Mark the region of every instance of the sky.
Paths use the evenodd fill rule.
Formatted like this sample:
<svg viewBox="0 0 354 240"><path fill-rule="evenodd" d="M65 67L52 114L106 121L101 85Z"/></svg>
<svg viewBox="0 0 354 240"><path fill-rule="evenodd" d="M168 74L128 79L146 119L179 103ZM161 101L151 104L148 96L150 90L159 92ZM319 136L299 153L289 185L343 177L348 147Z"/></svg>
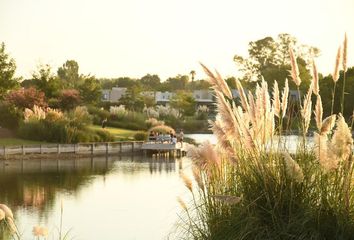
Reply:
<svg viewBox="0 0 354 240"><path fill-rule="evenodd" d="M326 74L332 72L338 47L343 41L345 31L348 36L348 65L353 66L354 62L351 58L354 47L354 0L348 0L142 0L0 0L0 42L4 42L8 53L15 59L17 66L16 76L30 77L40 64L50 64L55 72L68 59L76 60L80 67L80 73L94 75L98 77L121 77L125 76L139 78L147 74L158 74L162 80L180 74L189 74L191 70L196 70L196 80L205 77L199 64L200 61L211 68L216 69L225 77L238 75L237 68L232 58L236 54L247 56L248 43L269 36L275 37L280 33L289 33L294 36L302 43L318 47L321 51L321 55L317 60L319 71Z"/></svg>

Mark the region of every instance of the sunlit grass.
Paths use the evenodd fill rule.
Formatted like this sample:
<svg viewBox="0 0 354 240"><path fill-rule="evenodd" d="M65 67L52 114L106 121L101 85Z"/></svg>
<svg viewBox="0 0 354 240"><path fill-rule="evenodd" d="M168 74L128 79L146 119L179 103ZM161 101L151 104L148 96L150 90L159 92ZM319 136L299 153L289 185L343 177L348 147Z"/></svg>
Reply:
<svg viewBox="0 0 354 240"><path fill-rule="evenodd" d="M35 144L43 144L46 142L41 141L37 141L27 140L19 138L0 138L0 146L9 146L18 145Z"/></svg>
<svg viewBox="0 0 354 240"><path fill-rule="evenodd" d="M140 131L128 130L119 128L107 127L104 129L108 131L113 135L114 135L116 141L129 141L134 140L134 135ZM90 128L95 130L100 129L102 130L102 127L97 125L92 125L94 126L90 126Z"/></svg>

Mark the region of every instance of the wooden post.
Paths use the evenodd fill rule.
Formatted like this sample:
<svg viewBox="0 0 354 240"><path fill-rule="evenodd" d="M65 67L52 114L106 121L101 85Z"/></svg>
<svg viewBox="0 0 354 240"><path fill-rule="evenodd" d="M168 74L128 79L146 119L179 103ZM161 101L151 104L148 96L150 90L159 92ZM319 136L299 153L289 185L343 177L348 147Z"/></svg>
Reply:
<svg viewBox="0 0 354 240"><path fill-rule="evenodd" d="M43 154L42 148L42 144L40 144L40 154Z"/></svg>
<svg viewBox="0 0 354 240"><path fill-rule="evenodd" d="M6 146L3 147L4 157L6 157Z"/></svg>
<svg viewBox="0 0 354 240"><path fill-rule="evenodd" d="M119 153L122 153L122 142L120 142L119 145Z"/></svg>
<svg viewBox="0 0 354 240"><path fill-rule="evenodd" d="M91 155L93 155L94 151L94 143L93 143L90 145L91 149Z"/></svg>
<svg viewBox="0 0 354 240"><path fill-rule="evenodd" d="M76 144L74 144L74 153L76 153Z"/></svg>
<svg viewBox="0 0 354 240"><path fill-rule="evenodd" d="M60 144L57 144L57 153L60 154L61 152Z"/></svg>
<svg viewBox="0 0 354 240"><path fill-rule="evenodd" d="M134 153L134 142L130 143L132 144L132 153Z"/></svg>
<svg viewBox="0 0 354 240"><path fill-rule="evenodd" d="M106 145L106 156L109 152L109 143L108 142L104 145Z"/></svg>
<svg viewBox="0 0 354 240"><path fill-rule="evenodd" d="M24 145L21 146L22 151L22 155L25 155Z"/></svg>

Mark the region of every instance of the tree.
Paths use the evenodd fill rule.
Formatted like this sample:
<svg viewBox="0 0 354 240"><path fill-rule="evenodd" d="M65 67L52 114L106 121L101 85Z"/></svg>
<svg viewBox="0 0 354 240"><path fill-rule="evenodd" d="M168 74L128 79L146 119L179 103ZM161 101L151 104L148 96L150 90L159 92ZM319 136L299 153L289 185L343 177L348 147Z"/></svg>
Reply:
<svg viewBox="0 0 354 240"><path fill-rule="evenodd" d="M120 104L125 106L126 108L127 109L133 111L142 111L144 107L144 104L143 97L141 94L141 90L142 90L140 86L134 86L132 87L127 89L126 93L119 101Z"/></svg>
<svg viewBox="0 0 354 240"><path fill-rule="evenodd" d="M162 85L162 89L166 91L172 91L181 90L185 90L188 82L189 82L189 77L186 75L178 75L175 77L171 77L166 80Z"/></svg>
<svg viewBox="0 0 354 240"><path fill-rule="evenodd" d="M198 80L196 81L192 81L187 83L186 89L191 90L208 90L211 86L209 82L205 80Z"/></svg>
<svg viewBox="0 0 354 240"><path fill-rule="evenodd" d="M191 70L190 75L191 75L192 83L194 81L196 73L194 70Z"/></svg>
<svg viewBox="0 0 354 240"><path fill-rule="evenodd" d="M45 100L45 94L41 91L38 90L33 87L29 87L31 88L24 89L20 89L11 91L5 98L5 101L21 109L23 109L27 108L31 109L36 105L40 107L44 107L48 106Z"/></svg>
<svg viewBox="0 0 354 240"><path fill-rule="evenodd" d="M170 106L178 110L185 116L193 116L195 112L196 104L194 98L191 93L184 91L178 91L170 100Z"/></svg>
<svg viewBox="0 0 354 240"><path fill-rule="evenodd" d="M296 38L286 33L284 34L279 34L276 40L271 37L266 37L262 39L249 43L249 50L248 48L249 57L245 58L235 54L234 60L237 65L240 69L239 69L243 74L243 80L252 81L256 81L261 79L262 75L271 87L275 79L278 80L280 88L284 84L285 78L289 77L290 64L289 49L291 46L297 56L297 61L300 72L300 77L304 83L300 86L304 89L308 87L311 78L309 71L306 67L314 57L318 56L319 52L317 48L305 45L298 44ZM291 83L289 88L295 88Z"/></svg>
<svg viewBox="0 0 354 240"><path fill-rule="evenodd" d="M319 84L320 86L320 93L322 101L324 113L324 116L327 116L331 114L332 103L334 84L333 79L331 74L327 76L323 77L320 76ZM343 115L347 118L353 114L354 106L354 67L352 67L347 69L346 76L346 80L345 93L346 95L344 105L344 111ZM343 80L344 78L343 71L341 71L340 76L337 82L336 87L334 102L333 113L339 113L341 110L340 102L341 100L341 93L343 85Z"/></svg>
<svg viewBox="0 0 354 240"><path fill-rule="evenodd" d="M83 84L79 86L80 95L81 95L83 102L91 104L96 104L100 102L102 94L102 89L99 81L93 76L88 76L83 78L85 79Z"/></svg>
<svg viewBox="0 0 354 240"><path fill-rule="evenodd" d="M158 75L152 75L148 74L144 76L140 79L140 81L143 87L143 89L148 90L155 90L159 87L160 83L160 79Z"/></svg>
<svg viewBox="0 0 354 240"><path fill-rule="evenodd" d="M18 82L16 78L14 78L15 71L16 69L16 65L14 59L9 57L9 56L5 51L5 44L1 42L0 51L0 99L1 99L5 96L8 91L18 86Z"/></svg>
<svg viewBox="0 0 354 240"><path fill-rule="evenodd" d="M56 75L52 73L52 70L50 66L50 65L46 64L47 65L42 65L38 66L37 71L33 72L32 76L32 80L30 84L32 86L34 86L41 91L45 93L46 97L49 98L57 97L62 89L63 89L63 84L60 83L60 81Z"/></svg>
<svg viewBox="0 0 354 240"><path fill-rule="evenodd" d="M61 80L63 80L67 87L72 88L76 88L80 85L81 81L81 78L79 74L79 67L78 63L74 60L67 60L63 65L61 68L60 66L57 72L58 76Z"/></svg>

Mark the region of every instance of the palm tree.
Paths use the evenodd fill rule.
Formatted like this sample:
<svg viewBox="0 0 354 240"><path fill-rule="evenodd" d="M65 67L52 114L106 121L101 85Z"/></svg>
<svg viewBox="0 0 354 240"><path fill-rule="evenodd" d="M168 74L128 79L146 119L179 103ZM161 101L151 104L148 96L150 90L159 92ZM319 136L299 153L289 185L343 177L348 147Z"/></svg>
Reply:
<svg viewBox="0 0 354 240"><path fill-rule="evenodd" d="M190 73L192 81L193 83L196 73L193 69Z"/></svg>

